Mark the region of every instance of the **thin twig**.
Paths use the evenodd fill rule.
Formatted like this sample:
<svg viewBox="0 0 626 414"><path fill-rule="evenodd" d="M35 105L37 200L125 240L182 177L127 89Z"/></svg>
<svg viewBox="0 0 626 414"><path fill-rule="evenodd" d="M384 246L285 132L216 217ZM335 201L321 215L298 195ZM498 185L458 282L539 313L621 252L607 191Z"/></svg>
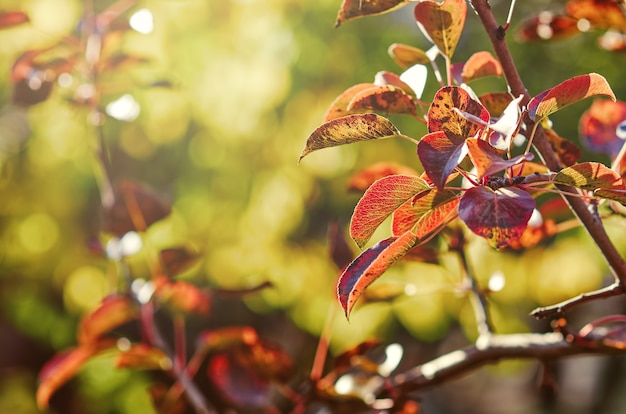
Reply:
<svg viewBox="0 0 626 414"><path fill-rule="evenodd" d="M537 318L543 318L550 316L562 314L574 306L584 303L601 299L605 299L623 294L623 287L616 281L615 283L600 289L590 292L584 293L554 305L538 308L532 311L531 315Z"/></svg>
<svg viewBox="0 0 626 414"><path fill-rule="evenodd" d="M481 291L471 269L463 246L460 247L457 252L461 261L465 274L468 283L471 291L470 300L476 320L479 338L482 338L487 335L491 335L493 331L492 325L488 313L488 304L484 292Z"/></svg>

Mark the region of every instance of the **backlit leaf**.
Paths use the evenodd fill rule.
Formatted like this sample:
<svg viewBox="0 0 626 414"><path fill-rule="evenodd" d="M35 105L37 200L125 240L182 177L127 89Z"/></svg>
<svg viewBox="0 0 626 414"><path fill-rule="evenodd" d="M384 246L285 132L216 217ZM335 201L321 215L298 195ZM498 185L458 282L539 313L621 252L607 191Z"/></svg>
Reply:
<svg viewBox="0 0 626 414"><path fill-rule="evenodd" d="M51 395L76 374L81 367L92 357L103 350L113 347L115 343L114 341L103 341L91 346L82 346L58 353L44 365L39 374L39 384L37 389L36 398L37 404L42 410L48 406Z"/></svg>
<svg viewBox="0 0 626 414"><path fill-rule="evenodd" d="M612 100L616 100L615 96L605 78L600 75L594 73L574 77L567 80L552 88L547 90L532 98L527 106L529 115L533 120L539 120L552 114L564 107L595 95L604 95L609 96Z"/></svg>
<svg viewBox="0 0 626 414"><path fill-rule="evenodd" d="M535 201L529 193L521 189L513 187L506 187L495 190L485 186L479 186L468 189L462 197L458 207L459 216L474 233L486 239L495 248L502 248L515 241L521 237L535 208Z"/></svg>
<svg viewBox="0 0 626 414"><path fill-rule="evenodd" d="M473 54L465 63L461 74L462 80L466 83L479 78L490 76L496 76L500 77L502 74L502 68L499 61L486 51L481 51Z"/></svg>
<svg viewBox="0 0 626 414"><path fill-rule="evenodd" d="M271 386L270 382L262 379L249 367L245 365L245 362L241 361L234 355L233 350L216 355L210 359L207 368L207 374L210 379L223 397L236 406L259 407L267 407L271 400Z"/></svg>
<svg viewBox="0 0 626 414"><path fill-rule="evenodd" d="M399 207L393 214L392 225L392 234L395 236L403 235L406 231L412 230L416 235L419 240L435 230L440 229L443 224L447 223L455 213L459 200L458 195L451 191L441 191L434 189L424 195L419 194Z"/></svg>
<svg viewBox="0 0 626 414"><path fill-rule="evenodd" d="M353 19L368 16L376 15L392 11L401 7L407 4L410 0L344 0L338 14L335 26L338 27L344 22Z"/></svg>
<svg viewBox="0 0 626 414"><path fill-rule="evenodd" d="M579 121L579 129L581 141L583 145L592 151L604 153L614 157L616 156L623 145L626 138L626 103L619 100L614 102L609 100L602 99L598 99L593 102L591 106L581 117Z"/></svg>
<svg viewBox="0 0 626 414"><path fill-rule="evenodd" d="M467 113L476 117L487 123L490 119L490 115L484 107L478 102L472 99L468 92L459 87L453 86L448 86L440 89L434 97L428 113L428 132L447 131L459 138L463 139L473 137L483 128L475 123L468 120L453 109L456 108L463 113Z"/></svg>
<svg viewBox="0 0 626 414"><path fill-rule="evenodd" d="M376 114L370 113L368 114L357 114L349 115L326 122L315 130L308 138L304 148L300 156L300 160L305 156L314 151L325 148L352 143L370 140L393 137L400 133L396 127L388 119Z"/></svg>
<svg viewBox="0 0 626 414"><path fill-rule="evenodd" d="M100 305L100 306L83 318L79 326L77 336L79 344L83 345L87 345L95 343L99 341L102 335L120 326L137 318L139 314L139 310L137 304L126 297L116 295L105 298Z"/></svg>
<svg viewBox="0 0 626 414"><path fill-rule="evenodd" d="M516 33L516 38L520 41L527 42L566 39L580 33L577 20L569 16L556 15L548 11L545 11L524 21L521 27Z"/></svg>
<svg viewBox="0 0 626 414"><path fill-rule="evenodd" d="M430 60L423 50L408 45L397 43L393 43L388 49L388 53L401 68L406 69L416 64L420 64L424 65L430 63Z"/></svg>
<svg viewBox="0 0 626 414"><path fill-rule="evenodd" d="M493 93L487 93L479 96L480 101L485 108L492 117L499 117L504 111L508 106L513 99L513 97L510 93L506 92L495 92Z"/></svg>
<svg viewBox="0 0 626 414"><path fill-rule="evenodd" d="M349 104L357 93L369 88L375 87L376 85L372 83L362 83L353 86L347 89L334 100L327 111L324 117L324 123L350 114L347 108Z"/></svg>
<svg viewBox="0 0 626 414"><path fill-rule="evenodd" d="M396 74L388 71L380 71L376 73L374 83L379 86L393 86L400 89L408 94L414 96L416 92Z"/></svg>
<svg viewBox="0 0 626 414"><path fill-rule="evenodd" d="M197 348L200 352L219 352L242 345L251 345L258 341L259 339L257 332L252 327L246 326L240 327L237 326L233 327L226 327L202 332L198 337L196 344Z"/></svg>
<svg viewBox="0 0 626 414"><path fill-rule="evenodd" d="M483 140L473 138L466 140L466 143L472 163L476 168L478 178L492 175L505 170L510 167L525 161L530 161L533 157L533 153L522 154L507 160L503 158L501 154L490 144Z"/></svg>
<svg viewBox="0 0 626 414"><path fill-rule="evenodd" d="M155 194L152 190L145 186L131 181L123 180L117 184L114 192L115 198L113 205L105 209L103 217L103 226L104 230L120 237L130 231L136 231L140 232L144 231L152 224L168 216L171 212L171 205Z"/></svg>
<svg viewBox="0 0 626 414"><path fill-rule="evenodd" d="M378 162L367 167L363 170L353 175L350 179L348 186L348 190L365 191L373 184L373 182L383 177L391 175L418 175L417 171L407 166L389 162Z"/></svg>
<svg viewBox="0 0 626 414"><path fill-rule="evenodd" d="M404 114L415 115L417 110L416 104L412 96L398 87L392 86L379 86L363 90L356 94L348 106L348 111L359 110L365 109L389 114L393 113L398 114Z"/></svg>
<svg viewBox="0 0 626 414"><path fill-rule="evenodd" d="M451 133L442 131L439 131L428 134L421 139L417 147L417 153L424 169L429 178L435 185L438 189L442 189L451 173L459 164L464 159L468 152L465 139Z"/></svg>
<svg viewBox="0 0 626 414"><path fill-rule="evenodd" d="M556 184L561 184L593 191L598 189L609 190L622 190L626 189L623 180L618 173L598 162L585 162L565 168L556 174L552 181Z"/></svg>
<svg viewBox="0 0 626 414"><path fill-rule="evenodd" d="M570 166L574 164L582 157L582 153L576 144L569 140L561 137L552 129L544 129L545 135L550 145L563 165L566 166Z"/></svg>
<svg viewBox="0 0 626 414"><path fill-rule="evenodd" d="M461 35L465 22L467 10L467 5L465 0L444 0L441 4L433 1L423 1L417 4L414 11L415 18L421 30L428 39L437 46L442 53L450 58L453 54Z"/></svg>
<svg viewBox="0 0 626 414"><path fill-rule="evenodd" d="M295 365L289 354L283 349L281 345L263 338L258 338L260 339L247 346L240 347L236 350L238 358L254 371L261 379L279 383L284 383L290 380L294 372Z"/></svg>
<svg viewBox="0 0 626 414"><path fill-rule="evenodd" d="M6 12L0 12L0 29L10 28L21 24L29 22L29 18L27 14L21 11L8 11Z"/></svg>
<svg viewBox="0 0 626 414"><path fill-rule="evenodd" d="M428 191L432 188L422 179L415 176L393 175L384 177L376 181L364 194L355 207L350 224L350 235L359 247L363 247L371 237L380 224L396 209L405 202L421 192Z"/></svg>
<svg viewBox="0 0 626 414"><path fill-rule="evenodd" d="M184 281L171 281L163 276L153 278L155 289L154 295L161 303L165 304L178 311L189 313L204 314L208 313L210 309L210 298L207 292L188 282Z"/></svg>
<svg viewBox="0 0 626 414"><path fill-rule="evenodd" d="M130 348L121 352L117 357L116 362L116 367L119 368L143 369L152 370L168 370L172 368L172 363L171 358L166 355L161 349L149 346L143 343L132 344Z"/></svg>
<svg viewBox="0 0 626 414"><path fill-rule="evenodd" d="M338 285L338 298L347 318L348 318L355 304L366 288L377 279L390 267L398 260L404 256L409 250L415 246L417 239L414 233L409 231L399 237L391 237L381 241L374 246L366 250L349 265L340 277Z"/></svg>
<svg viewBox="0 0 626 414"><path fill-rule="evenodd" d="M624 5L622 1L610 0L569 0L565 6L565 10L568 14L576 19L585 19L594 27L606 29L618 29L622 31L626 29L626 16L624 12Z"/></svg>

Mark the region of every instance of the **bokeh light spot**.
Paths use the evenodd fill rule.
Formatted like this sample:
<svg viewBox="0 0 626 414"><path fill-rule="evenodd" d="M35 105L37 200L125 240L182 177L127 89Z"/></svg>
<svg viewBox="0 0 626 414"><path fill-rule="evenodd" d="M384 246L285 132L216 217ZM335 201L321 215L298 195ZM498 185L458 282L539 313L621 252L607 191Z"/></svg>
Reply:
<svg viewBox="0 0 626 414"><path fill-rule="evenodd" d="M24 248L33 253L39 254L44 253L52 248L57 243L59 236L59 231L57 223L47 214L40 213L36 213L23 220L18 229L18 236L20 241Z"/></svg>
<svg viewBox="0 0 626 414"><path fill-rule="evenodd" d="M99 304L106 294L107 282L106 276L102 270L92 266L84 266L73 271L67 278L64 288L64 298L66 306L70 309L77 311L87 311L93 309Z"/></svg>

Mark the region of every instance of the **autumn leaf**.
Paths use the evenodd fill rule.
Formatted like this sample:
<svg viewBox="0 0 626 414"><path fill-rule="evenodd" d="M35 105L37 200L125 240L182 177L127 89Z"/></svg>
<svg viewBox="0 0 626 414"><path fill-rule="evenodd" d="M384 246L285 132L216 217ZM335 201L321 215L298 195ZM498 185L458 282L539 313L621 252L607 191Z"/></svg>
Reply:
<svg viewBox="0 0 626 414"><path fill-rule="evenodd" d="M394 175L384 177L376 181L364 194L355 207L350 224L350 235L356 243L361 248L366 244L380 224L397 208L420 192L429 191L431 188L424 180L415 176Z"/></svg>
<svg viewBox="0 0 626 414"><path fill-rule="evenodd" d="M350 103L356 94L362 91L377 86L373 83L360 83L349 88L339 95L331 104L324 117L324 123L350 114L347 108Z"/></svg>
<svg viewBox="0 0 626 414"><path fill-rule="evenodd" d="M447 131L459 138L463 139L475 136L483 127L469 120L460 113L464 113L472 115L487 123L490 121L490 115L484 107L478 102L472 99L468 92L461 88L456 86L449 86L441 88L434 97L428 113L428 132ZM455 107L458 111L454 110Z"/></svg>
<svg viewBox="0 0 626 414"><path fill-rule="evenodd" d="M492 76L502 76L502 68L499 61L492 56L489 52L485 51L475 52L465 63L461 75L462 81L466 83L483 77Z"/></svg>
<svg viewBox="0 0 626 414"><path fill-rule="evenodd" d="M403 204L394 211L392 218L392 235L399 236L410 230L414 232L419 239L423 238L427 235L434 231L442 228L456 213L456 209L459 202L459 196L454 192L445 190L441 191L434 189L429 192L417 195Z"/></svg>
<svg viewBox="0 0 626 414"><path fill-rule="evenodd" d="M369 140L388 138L400 134L399 130L387 119L379 115L370 113L368 114L357 114L349 115L326 122L315 130L308 138L301 154L299 160L312 152L320 149Z"/></svg>
<svg viewBox="0 0 626 414"><path fill-rule="evenodd" d="M208 293L200 289L196 286L188 282L180 280L176 281L169 281L165 276L159 276L152 279L155 285L155 290L154 295L160 302L169 306L174 310L187 313L204 314L209 313L211 301Z"/></svg>
<svg viewBox="0 0 626 414"><path fill-rule="evenodd" d="M5 12L0 12L0 29L4 29L13 27L30 21L28 15L21 11L9 11Z"/></svg>
<svg viewBox="0 0 626 414"><path fill-rule="evenodd" d="M575 143L558 135L553 129L544 129L545 135L550 145L563 165L566 166L573 166L582 156L582 152Z"/></svg>
<svg viewBox="0 0 626 414"><path fill-rule="evenodd" d="M402 69L407 69L416 64L421 64L423 65L431 63L427 55L423 50L408 45L397 43L393 43L388 49L389 54Z"/></svg>
<svg viewBox="0 0 626 414"><path fill-rule="evenodd" d="M476 168L478 178L493 175L525 161L529 161L533 159L533 153L522 154L507 160L502 158L502 155L490 144L483 140L473 138L466 140L466 143L471 161Z"/></svg>
<svg viewBox="0 0 626 414"><path fill-rule="evenodd" d="M374 80L375 85L382 86L392 86L400 89L413 97L415 95L415 91L406 83L402 80L400 76L392 72L386 71L380 71L376 73Z"/></svg>
<svg viewBox="0 0 626 414"><path fill-rule="evenodd" d="M608 96L614 101L616 100L615 96L605 78L598 74L594 73L582 75L571 78L550 89L547 90L532 98L527 106L529 116L535 121L542 119L550 115L567 106L580 101L586 98L597 95L604 95Z"/></svg>
<svg viewBox="0 0 626 414"><path fill-rule="evenodd" d="M126 297L114 295L108 297L103 300L100 306L83 318L79 326L77 336L79 344L84 345L94 344L99 341L103 334L107 333L113 329L133 320L137 318L139 314L139 309L135 303Z"/></svg>
<svg viewBox="0 0 626 414"><path fill-rule="evenodd" d="M562 169L553 179L554 184L561 184L593 191L598 189L609 190L623 190L626 188L622 178L619 174L600 163L594 162L585 162Z"/></svg>
<svg viewBox="0 0 626 414"><path fill-rule="evenodd" d="M414 14L419 27L423 33L431 42L437 46L441 53L451 58L459 41L465 22L467 10L467 5L465 0L444 0L441 4L433 1L421 1L415 6Z"/></svg>
<svg viewBox="0 0 626 414"><path fill-rule="evenodd" d="M351 177L348 186L348 190L365 191L377 180L386 176L393 175L409 175L414 176L419 174L414 169L400 164L388 162L380 162L371 165L362 170Z"/></svg>
<svg viewBox="0 0 626 414"><path fill-rule="evenodd" d="M392 11L406 5L411 0L343 0L343 2L337 16L335 27L339 27L344 22L352 19L380 14Z"/></svg>
<svg viewBox="0 0 626 414"><path fill-rule="evenodd" d="M428 134L421 139L417 147L417 154L428 177L435 185L438 189L442 189L451 173L467 155L468 150L464 139L448 132L439 131Z"/></svg>
<svg viewBox="0 0 626 414"><path fill-rule="evenodd" d="M498 249L507 246L510 242L515 241L521 237L525 229L535 207L535 201L529 193L521 189L513 187L506 187L495 190L485 186L478 186L468 189L461 198L458 208L459 218L476 234L486 239L494 247Z"/></svg>
<svg viewBox="0 0 626 414"><path fill-rule="evenodd" d="M161 349L152 347L143 343L132 344L129 349L120 352L116 360L116 367L119 368L145 369L150 370L168 370L172 368L172 363L171 358L164 353Z"/></svg>
<svg viewBox="0 0 626 414"><path fill-rule="evenodd" d="M620 31L626 30L626 16L624 12L624 8L623 2L619 1L583 0L569 0L565 6L566 13L578 20L583 19L587 20L591 25L597 28L608 29L616 29Z"/></svg>
<svg viewBox="0 0 626 414"><path fill-rule="evenodd" d="M367 287L377 279L390 267L398 260L404 256L409 250L415 246L417 239L414 233L409 231L399 237L391 237L381 241L372 247L366 250L351 263L342 274L339 280L338 287L338 298L347 319L357 301Z"/></svg>
<svg viewBox="0 0 626 414"><path fill-rule="evenodd" d="M478 96L481 103L492 117L499 117L504 111L508 106L513 99L513 96L508 92L494 92L492 93L488 93Z"/></svg>
<svg viewBox="0 0 626 414"><path fill-rule="evenodd" d="M205 331L199 334L196 344L197 349L201 352L218 352L233 348L244 344L249 345L256 343L259 339L257 332L252 327L246 326L231 326L222 328Z"/></svg>
<svg viewBox="0 0 626 414"><path fill-rule="evenodd" d="M584 146L595 152L606 153L612 157L616 156L623 145L626 137L626 103L619 100L614 102L606 99L596 99L592 104L590 108L584 112L579 121L579 129L581 141Z"/></svg>
<svg viewBox="0 0 626 414"><path fill-rule="evenodd" d="M366 109L390 114L403 114L414 115L417 111L416 103L412 96L403 90L394 86L389 85L387 86L379 86L363 90L356 94L348 106L347 110L349 111Z"/></svg>
<svg viewBox="0 0 626 414"><path fill-rule="evenodd" d="M578 21L572 17L554 14L548 11L544 11L539 14L528 19L523 22L520 29L516 33L517 40L524 42L530 42L552 40L558 40L571 37L580 33L578 26Z"/></svg>

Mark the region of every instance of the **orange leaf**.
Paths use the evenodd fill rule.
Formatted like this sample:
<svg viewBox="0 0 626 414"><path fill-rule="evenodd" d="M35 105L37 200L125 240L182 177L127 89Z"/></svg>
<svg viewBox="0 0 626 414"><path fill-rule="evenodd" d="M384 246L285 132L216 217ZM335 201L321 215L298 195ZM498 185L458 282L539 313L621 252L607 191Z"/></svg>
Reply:
<svg viewBox="0 0 626 414"><path fill-rule="evenodd" d="M27 14L21 11L12 11L8 12L0 12L0 29L10 28L21 24L29 22L29 18Z"/></svg>
<svg viewBox="0 0 626 414"><path fill-rule="evenodd" d="M437 46L441 53L451 58L459 41L465 22L467 10L467 5L465 0L444 0L441 4L431 1L423 1L417 4L414 13L418 25L423 33L431 42Z"/></svg>
<svg viewBox="0 0 626 414"><path fill-rule="evenodd" d="M324 117L324 123L350 114L347 108L349 104L352 100L355 95L363 90L377 86L372 83L362 83L353 86L347 89L334 100L328 109Z"/></svg>
<svg viewBox="0 0 626 414"><path fill-rule="evenodd" d="M593 26L604 29L617 29L621 31L626 30L626 16L623 8L624 6L622 1L606 0L569 0L565 7L565 11L570 15L576 19L586 19Z"/></svg>
<svg viewBox="0 0 626 414"><path fill-rule="evenodd" d="M123 351L118 355L116 363L117 368L130 368L137 369L160 370L168 370L172 368L172 361L161 349L155 348L142 343L138 344L134 344L128 349Z"/></svg>
<svg viewBox="0 0 626 414"><path fill-rule="evenodd" d="M99 307L83 318L80 324L77 336L79 344L84 345L88 345L93 344L99 341L102 335L115 328L136 318L137 318L139 311L135 303L126 297L118 296L109 296L103 300Z"/></svg>
<svg viewBox="0 0 626 414"><path fill-rule="evenodd" d="M252 327L246 326L241 327L229 327L205 331L199 334L197 342L198 350L202 352L217 352L226 350L241 345L251 345L257 342L259 339L257 332Z"/></svg>
<svg viewBox="0 0 626 414"><path fill-rule="evenodd" d="M413 98L406 92L401 89L394 86L378 86L376 87L363 90L356 94L348 106L348 111L366 109L389 114L393 113L398 114L405 114L414 115L417 111L416 104Z"/></svg>
<svg viewBox="0 0 626 414"><path fill-rule="evenodd" d="M582 153L576 144L569 140L561 137L552 129L545 129L545 135L553 150L561 162L565 166L572 166L582 157Z"/></svg>
<svg viewBox="0 0 626 414"><path fill-rule="evenodd" d="M405 5L411 0L344 0L339 11L336 22L335 27L339 26L344 22L353 19L368 16L376 15L392 11Z"/></svg>
<svg viewBox="0 0 626 414"><path fill-rule="evenodd" d="M500 77L502 74L502 68L499 61L492 56L489 52L481 51L473 54L465 63L461 74L464 83L483 77L492 76L496 76Z"/></svg>
<svg viewBox="0 0 626 414"><path fill-rule="evenodd" d="M419 174L415 170L409 167L398 164L387 162L381 162L368 166L363 170L352 176L348 185L348 190L365 191L377 180L386 176L393 175L405 175L414 176Z"/></svg>
<svg viewBox="0 0 626 414"><path fill-rule="evenodd" d="M407 69L416 64L429 64L430 60L424 51L420 49L408 45L397 43L393 43L388 49L389 54L402 69Z"/></svg>
<svg viewBox="0 0 626 414"><path fill-rule="evenodd" d="M479 100L492 117L499 117L504 111L508 106L513 99L512 95L508 92L496 92L494 93L487 93L479 96Z"/></svg>
<svg viewBox="0 0 626 414"><path fill-rule="evenodd" d="M193 284L183 281L171 282L162 276L154 279L155 287L155 295L161 302L166 304L179 311L188 313L205 314L209 312L210 306L210 299L208 293L201 290Z"/></svg>
<svg viewBox="0 0 626 414"><path fill-rule="evenodd" d="M552 40L564 39L579 34L578 23L576 19L566 16L556 15L548 11L545 11L523 22L522 26L515 35L519 41L528 42Z"/></svg>
<svg viewBox="0 0 626 414"><path fill-rule="evenodd" d="M355 207L350 224L350 235L359 247L363 247L371 237L379 225L395 210L408 200L412 198L417 194L431 190L430 186L422 179L415 176L394 175L384 177L374 183L364 194Z"/></svg>
<svg viewBox="0 0 626 414"><path fill-rule="evenodd" d="M615 95L604 77L595 73L582 75L571 78L550 89L547 90L532 98L527 106L529 115L533 120L538 120L546 117L567 106L592 96L599 95L604 95L608 96L614 101L616 100Z"/></svg>

